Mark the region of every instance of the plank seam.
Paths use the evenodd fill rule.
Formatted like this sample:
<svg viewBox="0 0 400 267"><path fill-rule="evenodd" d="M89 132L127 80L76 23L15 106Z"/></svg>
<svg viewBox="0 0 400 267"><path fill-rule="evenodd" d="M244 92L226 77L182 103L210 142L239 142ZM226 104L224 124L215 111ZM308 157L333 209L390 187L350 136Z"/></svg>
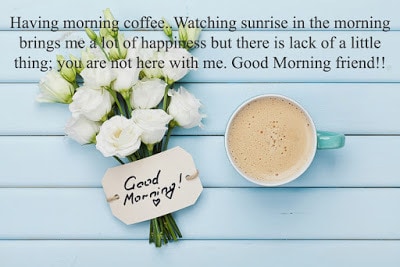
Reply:
<svg viewBox="0 0 400 267"><path fill-rule="evenodd" d="M385 241L400 241L400 238L386 239L381 239L377 238L375 239L371 238L345 239L325 239L321 238L309 239L296 239L284 238L278 239L280 238L262 239L237 239L215 238L216 239L210 238L211 239L203 238L196 239L192 238L183 238L178 242L185 241L289 241L307 241L311 242L316 241L345 241L352 242L356 241L357 242L374 241L378 242ZM77 241L100 241L104 242L111 241L144 241L148 242L148 239L144 238L130 239L117 239L113 238L107 239L109 238L99 239L70 239L56 238L52 239L46 238L41 239L33 238L27 239L0 239L0 242L13 241L17 242L20 241L22 242L27 241L37 242L38 241L72 241L70 242Z"/></svg>
<svg viewBox="0 0 400 267"><path fill-rule="evenodd" d="M377 190L390 189L400 189L400 186L373 186L369 187L365 186L361 187L357 186L282 186L276 187L240 186L235 187L229 186L231 187L219 186L203 186L204 189L250 189L269 190L292 189L359 189L372 190L379 189ZM82 186L0 186L0 190L15 189L68 189L66 190L73 189L102 189L102 186L86 186L88 187Z"/></svg>
<svg viewBox="0 0 400 267"><path fill-rule="evenodd" d="M66 135L62 134L1 134L0 132L0 138L3 137L66 137ZM400 133L396 134L375 133L360 134L358 133L345 133L345 136L352 137L400 137ZM170 136L177 137L224 137L224 134L184 134L182 135L178 134L174 134Z"/></svg>
<svg viewBox="0 0 400 267"><path fill-rule="evenodd" d="M299 81L301 80L293 81L283 81L279 80L279 81L275 80L269 81L226 81L222 80L223 81L197 81L183 82L179 84L239 84L400 84L400 80L396 81L365 81L361 80L355 81L316 81ZM39 80L4 80L0 81L0 85L7 84L13 85L18 84L30 84L37 85L39 82Z"/></svg>
<svg viewBox="0 0 400 267"><path fill-rule="evenodd" d="M392 32L395 33L400 32L400 29L395 29L391 28L390 30L385 32L381 29L331 29L333 28L325 29L312 29L308 28L300 29L292 29L294 28L286 29L260 29L262 28L254 29L238 29L232 32L226 29L208 28L203 28L201 32L208 32L206 33L215 32L243 33L250 32L255 32L259 33L272 32L276 33L277 32L335 32L335 33L339 32L343 33L347 32L352 33L374 33L378 32L387 34ZM69 29L63 28L54 32L48 29L18 29L4 28L0 28L0 33L7 32L46 32L50 33L67 32L80 32L84 33L84 29ZM119 31L124 32L143 32L141 33L156 32L161 33L164 31L161 29L135 29L135 30L124 28L120 28ZM95 31L99 31L99 28L90 28ZM176 31L176 27L172 27Z"/></svg>

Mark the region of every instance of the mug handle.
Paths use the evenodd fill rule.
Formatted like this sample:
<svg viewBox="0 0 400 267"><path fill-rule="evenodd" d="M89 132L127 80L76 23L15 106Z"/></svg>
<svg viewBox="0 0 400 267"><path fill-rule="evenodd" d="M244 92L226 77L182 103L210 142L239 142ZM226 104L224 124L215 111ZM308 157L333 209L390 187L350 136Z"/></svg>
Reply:
<svg viewBox="0 0 400 267"><path fill-rule="evenodd" d="M345 138L344 134L326 131L317 131L317 149L335 149L343 147L345 143Z"/></svg>

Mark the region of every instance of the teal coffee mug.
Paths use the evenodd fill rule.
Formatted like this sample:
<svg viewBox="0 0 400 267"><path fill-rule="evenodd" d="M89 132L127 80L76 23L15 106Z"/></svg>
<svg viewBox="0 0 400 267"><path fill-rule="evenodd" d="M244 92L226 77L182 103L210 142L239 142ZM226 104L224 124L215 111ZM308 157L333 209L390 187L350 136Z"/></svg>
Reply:
<svg viewBox="0 0 400 267"><path fill-rule="evenodd" d="M345 136L336 132L317 131L312 119L306 110L295 101L285 96L268 94L255 97L248 100L238 107L231 117L227 125L225 135L225 146L228 157L233 166L243 177L252 182L264 186L278 186L293 181L305 172L313 160L317 149L332 149L344 147L345 141Z"/></svg>

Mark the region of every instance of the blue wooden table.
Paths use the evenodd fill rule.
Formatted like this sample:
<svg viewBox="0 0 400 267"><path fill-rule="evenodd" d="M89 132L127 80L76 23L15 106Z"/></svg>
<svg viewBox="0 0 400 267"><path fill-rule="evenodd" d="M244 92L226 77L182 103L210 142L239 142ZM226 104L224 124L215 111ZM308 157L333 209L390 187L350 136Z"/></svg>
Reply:
<svg viewBox="0 0 400 267"><path fill-rule="evenodd" d="M3 3L0 12L0 196L0 266L7 266L290 266L400 266L400 179L399 170L400 148L400 56L398 52L400 21L398 13L400 5L396 0L321 1L317 0L291 1L184 1L174 0L160 2L128 1L112 2L101 0L92 3L74 0L65 2L17 0ZM68 107L60 105L45 105L34 102L38 92L37 83L44 73L33 69L14 69L13 62L18 56L54 60L56 54L40 49L19 49L19 36L56 39L84 36L83 31L10 30L10 17L65 19L97 18L109 6L116 18L126 19L149 15L157 18L187 15L193 18L216 17L239 20L246 19L302 19L306 21L315 16L328 20L376 18L390 20L390 32L379 29L296 29L238 30L234 32L215 29L204 29L201 38L237 39L243 36L254 39L294 38L305 39L311 36L318 40L329 39L333 36L344 39L353 36L378 38L383 43L379 49L290 50L250 49L199 49L194 52L197 58L216 58L228 63L236 55L251 58L280 56L335 59L339 56L358 58L385 57L385 63L378 69L336 69L329 72L313 69L224 70L200 69L189 74L184 80L184 86L202 100L207 116L204 129L175 132L170 146L179 145L192 153L205 188L196 205L174 213L184 236L183 240L158 249L148 243L148 222L127 226L112 216L101 187L101 179L106 169L116 165L115 160L104 158L94 147L82 146L64 137L64 125L69 116ZM224 150L224 133L226 124L233 110L246 99L263 93L276 93L288 96L298 101L309 111L318 129L343 132L346 136L346 147L335 151L319 151L307 172L294 182L275 188L258 187L239 176L230 164ZM150 38L163 36L159 31L134 32ZM64 49L56 52L68 54Z"/></svg>

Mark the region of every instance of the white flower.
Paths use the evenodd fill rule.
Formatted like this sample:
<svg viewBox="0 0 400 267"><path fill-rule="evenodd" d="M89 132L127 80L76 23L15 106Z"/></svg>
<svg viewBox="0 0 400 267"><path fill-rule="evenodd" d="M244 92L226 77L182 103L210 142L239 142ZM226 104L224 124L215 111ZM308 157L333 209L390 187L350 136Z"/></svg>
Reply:
<svg viewBox="0 0 400 267"><path fill-rule="evenodd" d="M177 62L188 59L193 56L185 49L183 48L172 48L168 50L168 51L163 53L162 58L164 60L165 64L164 68L162 69L163 77L167 78L168 79L168 83L172 83L178 81L184 77L192 68L182 67L182 65Z"/></svg>
<svg viewBox="0 0 400 267"><path fill-rule="evenodd" d="M140 138L142 131L133 121L123 116L115 116L110 119L104 122L100 129L99 133L96 138L96 147L105 157L114 156L121 157L125 157L132 154L138 150L141 144L141 140Z"/></svg>
<svg viewBox="0 0 400 267"><path fill-rule="evenodd" d="M126 59L130 59L135 63L135 67L137 65L136 63L137 57L141 56L140 55L140 51L144 49L140 48L133 48L131 47L127 49L127 54ZM126 41L129 42L129 46L132 46L131 41ZM150 51L155 51L153 50L152 50Z"/></svg>
<svg viewBox="0 0 400 267"><path fill-rule="evenodd" d="M67 136L73 139L82 145L92 143L94 143L96 135L98 132L100 128L100 123L89 120L82 116L78 116L80 117L71 117L69 121L67 123L65 127L65 132Z"/></svg>
<svg viewBox="0 0 400 267"><path fill-rule="evenodd" d="M116 79L116 74L111 67L111 63L109 62L104 61L105 63L106 64L101 67L99 66L91 68L85 67L80 74L84 80L84 85L99 89L105 86L110 86L111 82Z"/></svg>
<svg viewBox="0 0 400 267"><path fill-rule="evenodd" d="M163 74L162 70L163 69L158 67L158 61L163 59L161 57L161 52L157 52L156 50L148 48L141 48L137 49L128 49L127 56L127 58L129 58L133 61L135 65L141 69L147 78L162 78ZM146 68L144 62L146 62L147 61L151 61L155 62L156 65L149 68Z"/></svg>
<svg viewBox="0 0 400 267"><path fill-rule="evenodd" d="M161 109L137 109L132 112L132 120L141 128L143 132L141 136L141 139L143 143L148 145L157 143L161 141L166 132L168 128L165 126L174 118Z"/></svg>
<svg viewBox="0 0 400 267"><path fill-rule="evenodd" d="M140 81L139 81L134 85L130 100L133 107L136 108L147 109L152 108L157 106L163 98L166 86L165 82L159 79L145 79Z"/></svg>
<svg viewBox="0 0 400 267"><path fill-rule="evenodd" d="M89 62L89 61L98 60L107 60L107 59L102 51L98 48L92 49L87 48L81 52L81 58L82 64L85 69Z"/></svg>
<svg viewBox="0 0 400 267"><path fill-rule="evenodd" d="M178 91L170 90L168 93L169 96L171 96L171 100L170 104L168 108L168 113L173 116L176 123L180 126L184 128L191 128L197 126L203 127L201 121L206 115L200 113L199 109L201 105L200 101L194 97L195 96L191 94L183 87L179 87Z"/></svg>
<svg viewBox="0 0 400 267"><path fill-rule="evenodd" d="M93 89L87 86L81 86L73 96L73 102L68 106L71 112L73 117L79 117L81 114L90 120L95 121L99 121L111 111L112 105L114 101L112 97L109 92L105 90L101 90Z"/></svg>
<svg viewBox="0 0 400 267"><path fill-rule="evenodd" d="M51 70L53 71L48 72L45 76L41 78L39 85L40 93L37 97L37 102L52 102L67 103L71 103L73 95L75 91L74 86L63 78L60 73L55 70Z"/></svg>
<svg viewBox="0 0 400 267"><path fill-rule="evenodd" d="M136 68L131 68L127 67L125 68L114 68L114 71L116 75L116 78L113 84L113 89L118 92L129 91L132 87L139 79L139 75L140 69ZM126 60L118 60L118 62L121 62Z"/></svg>

